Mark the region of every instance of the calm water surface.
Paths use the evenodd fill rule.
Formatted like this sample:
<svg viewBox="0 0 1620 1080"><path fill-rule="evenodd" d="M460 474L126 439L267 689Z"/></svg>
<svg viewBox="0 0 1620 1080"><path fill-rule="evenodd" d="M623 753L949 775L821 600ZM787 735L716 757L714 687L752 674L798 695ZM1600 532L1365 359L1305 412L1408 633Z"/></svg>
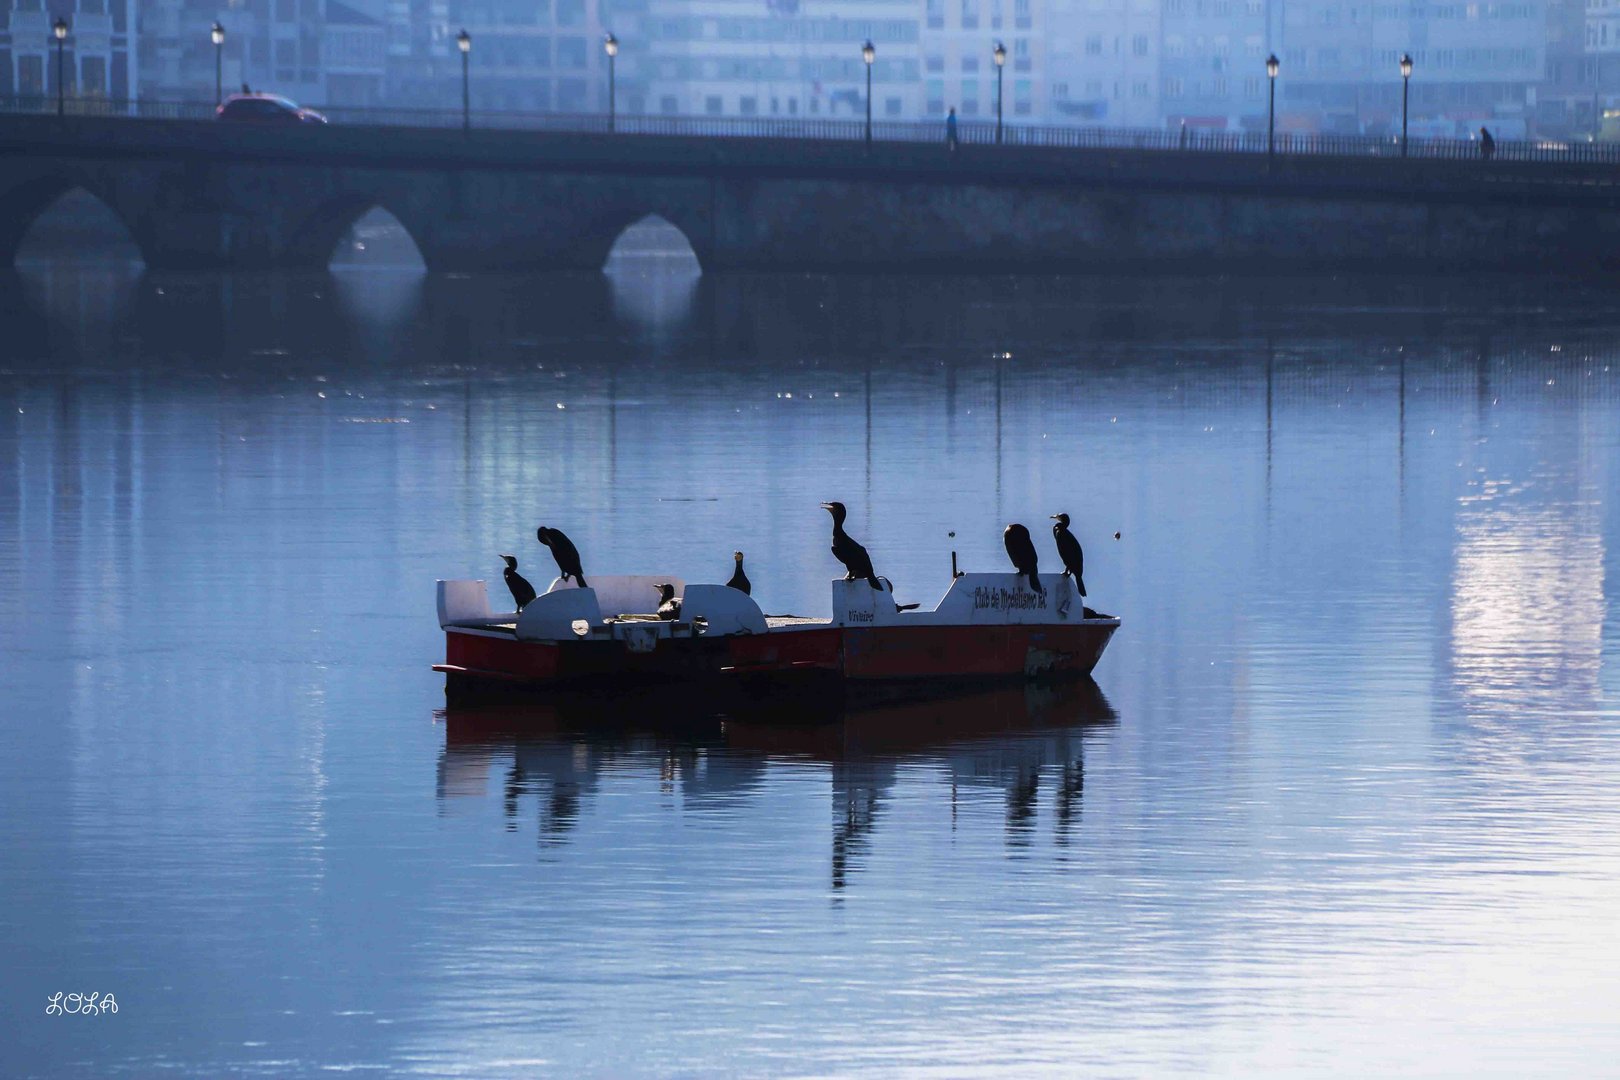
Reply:
<svg viewBox="0 0 1620 1080"><path fill-rule="evenodd" d="M697 278L631 273L580 278L458 279L348 269L326 277L173 278L43 265L0 280L0 941L0 1034L7 1076L302 1076L354 1070L439 1076L809 1074L1613 1074L1620 1059L1620 584L1620 292L1553 282ZM503 550L547 581L536 524L564 527L594 569L723 581L738 547L766 609L824 615L834 570L820 501L837 498L903 600L937 600L955 549L967 568L1001 568L1000 527L1067 510L1087 548L1091 603L1126 620L1090 685L820 716L703 717L637 705L445 712L432 580L498 574ZM117 1016L46 1017L55 991L115 993Z"/></svg>

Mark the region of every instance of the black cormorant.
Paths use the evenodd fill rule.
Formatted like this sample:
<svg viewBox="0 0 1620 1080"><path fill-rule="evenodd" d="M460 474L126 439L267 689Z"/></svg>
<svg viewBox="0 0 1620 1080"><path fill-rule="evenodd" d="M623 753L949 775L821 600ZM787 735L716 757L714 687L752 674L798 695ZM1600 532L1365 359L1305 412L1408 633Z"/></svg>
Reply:
<svg viewBox="0 0 1620 1080"><path fill-rule="evenodd" d="M558 529L541 526L537 531L537 541L549 548L555 560L564 581L573 578L581 589L588 587L582 573L580 557L573 543Z"/></svg>
<svg viewBox="0 0 1620 1080"><path fill-rule="evenodd" d="M734 551L735 571L731 578L727 583L728 587L739 590L745 594L751 594L751 584L743 569L743 563L744 555L742 551Z"/></svg>
<svg viewBox="0 0 1620 1080"><path fill-rule="evenodd" d="M518 561L513 555L506 554L501 556L507 564L503 576L515 603L516 609L520 612L537 597L533 585L517 572Z"/></svg>
<svg viewBox="0 0 1620 1080"><path fill-rule="evenodd" d="M874 572L870 558L865 548L851 538L843 529L843 523L846 517L846 508L840 501L820 504L832 514L833 526L832 553L846 568L846 582L864 578L874 590L882 591L882 585Z"/></svg>
<svg viewBox="0 0 1620 1080"><path fill-rule="evenodd" d="M1065 512L1051 516L1056 523L1053 527L1057 550L1064 567L1064 573L1073 576L1080 597L1085 597L1087 594L1083 580L1083 550L1078 540L1069 530L1070 518Z"/></svg>
<svg viewBox="0 0 1620 1080"><path fill-rule="evenodd" d="M657 611L658 617L664 621L674 621L680 619L681 607L681 600L674 597L674 584L665 583L654 586L659 592L660 603Z"/></svg>
<svg viewBox="0 0 1620 1080"><path fill-rule="evenodd" d="M1037 593L1045 593L1038 579L1038 556L1026 527L1021 524L1014 523L1008 525L1004 531L1004 546L1018 573L1022 575L1027 575L1031 589Z"/></svg>

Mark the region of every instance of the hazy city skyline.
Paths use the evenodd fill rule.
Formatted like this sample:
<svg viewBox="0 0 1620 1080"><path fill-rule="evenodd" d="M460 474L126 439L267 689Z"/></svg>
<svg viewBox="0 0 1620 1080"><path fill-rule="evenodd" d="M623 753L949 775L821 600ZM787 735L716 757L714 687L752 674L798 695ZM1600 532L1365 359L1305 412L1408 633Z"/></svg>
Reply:
<svg viewBox="0 0 1620 1080"><path fill-rule="evenodd" d="M1280 131L1393 134L1401 124L1403 55L1412 58L1409 107L1413 135L1465 135L1486 124L1505 137L1602 138L1614 79L1603 59L1620 48L1620 5L1604 0L1527 0L1445 3L1338 0L214 0L10 0L0 13L0 67L6 95L25 99L56 94L58 62L67 96L150 101L210 100L217 86L272 91L315 106L453 109L460 107L462 64L456 37L466 31L470 105L477 112L596 113L613 106L620 115L819 118L863 116L870 73L872 114L877 120L938 121L953 107L965 122L993 122L999 110L1007 124L1098 125L1228 131L1263 129L1268 105L1267 56L1278 57L1276 121ZM603 42L610 31L619 44L611 79ZM58 19L69 27L59 46L51 29ZM868 40L875 46L869 72L861 51Z"/></svg>

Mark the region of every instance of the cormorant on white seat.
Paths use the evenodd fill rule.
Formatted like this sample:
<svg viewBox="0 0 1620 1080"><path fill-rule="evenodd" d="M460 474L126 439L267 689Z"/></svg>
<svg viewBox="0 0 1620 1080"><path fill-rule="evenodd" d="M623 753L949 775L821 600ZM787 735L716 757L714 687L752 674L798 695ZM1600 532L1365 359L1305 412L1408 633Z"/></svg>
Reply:
<svg viewBox="0 0 1620 1080"><path fill-rule="evenodd" d="M665 621L677 621L680 617L682 604L680 599L674 598L674 585L666 582L653 586L658 590L660 603L657 612L659 619Z"/></svg>
<svg viewBox="0 0 1620 1080"><path fill-rule="evenodd" d="M516 557L507 553L501 556L507 564L503 574L504 579L512 595L517 611L521 612L526 606L536 598L536 592L531 583L518 573L518 563Z"/></svg>
<svg viewBox="0 0 1620 1080"><path fill-rule="evenodd" d="M1084 560L1082 548L1078 540L1069 530L1070 518L1066 513L1051 515L1054 521L1053 532L1058 553L1064 566L1064 573L1073 576L1079 596L1084 598L1087 594L1083 579Z"/></svg>
<svg viewBox="0 0 1620 1080"><path fill-rule="evenodd" d="M557 529L541 526L537 531L537 541L549 548L557 564L563 580L574 579L580 589L588 587L583 575L578 551L566 535Z"/></svg>
<svg viewBox="0 0 1620 1080"><path fill-rule="evenodd" d="M1045 593L1038 579L1038 557L1027 528L1020 523L1008 524L1004 531L1004 546L1015 568L1019 574L1027 576L1031 589L1037 593Z"/></svg>
<svg viewBox="0 0 1620 1080"><path fill-rule="evenodd" d="M833 520L832 553L846 568L846 581L852 581L858 578L865 579L873 589L881 591L882 585L874 572L871 560L865 548L848 535L842 527L848 513L842 502L827 502L820 505L830 512Z"/></svg>
<svg viewBox="0 0 1620 1080"><path fill-rule="evenodd" d="M742 551L734 551L735 568L734 573L727 583L728 587L739 590L745 594L751 594L751 584L743 569L743 563L744 555Z"/></svg>

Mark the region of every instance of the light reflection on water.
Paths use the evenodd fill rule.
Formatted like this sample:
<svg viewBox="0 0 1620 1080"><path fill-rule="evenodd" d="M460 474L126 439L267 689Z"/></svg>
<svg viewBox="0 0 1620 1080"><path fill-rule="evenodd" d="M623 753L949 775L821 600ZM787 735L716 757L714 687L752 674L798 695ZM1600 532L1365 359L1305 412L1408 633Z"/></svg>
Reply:
<svg viewBox="0 0 1620 1080"><path fill-rule="evenodd" d="M0 284L0 697L0 811L9 855L0 895L13 1074L307 1075L338 1067L474 1075L1055 1070L1138 1073L1598 1073L1618 1051L1613 897L1620 882L1613 478L1620 455L1620 304L1564 283L985 279L665 278L636 271L576 278L458 279L394 273L177 278L44 266ZM1095 602L1126 618L1091 686L812 714L711 717L668 701L439 713L432 578L497 575L503 549L540 577L535 523L563 525L596 567L721 580L739 546L766 607L820 613L832 567L819 502L836 496L903 599L936 600L955 549L966 566L1001 566L1000 525L1075 514ZM115 991L118 1021L39 1022L50 991Z"/></svg>

